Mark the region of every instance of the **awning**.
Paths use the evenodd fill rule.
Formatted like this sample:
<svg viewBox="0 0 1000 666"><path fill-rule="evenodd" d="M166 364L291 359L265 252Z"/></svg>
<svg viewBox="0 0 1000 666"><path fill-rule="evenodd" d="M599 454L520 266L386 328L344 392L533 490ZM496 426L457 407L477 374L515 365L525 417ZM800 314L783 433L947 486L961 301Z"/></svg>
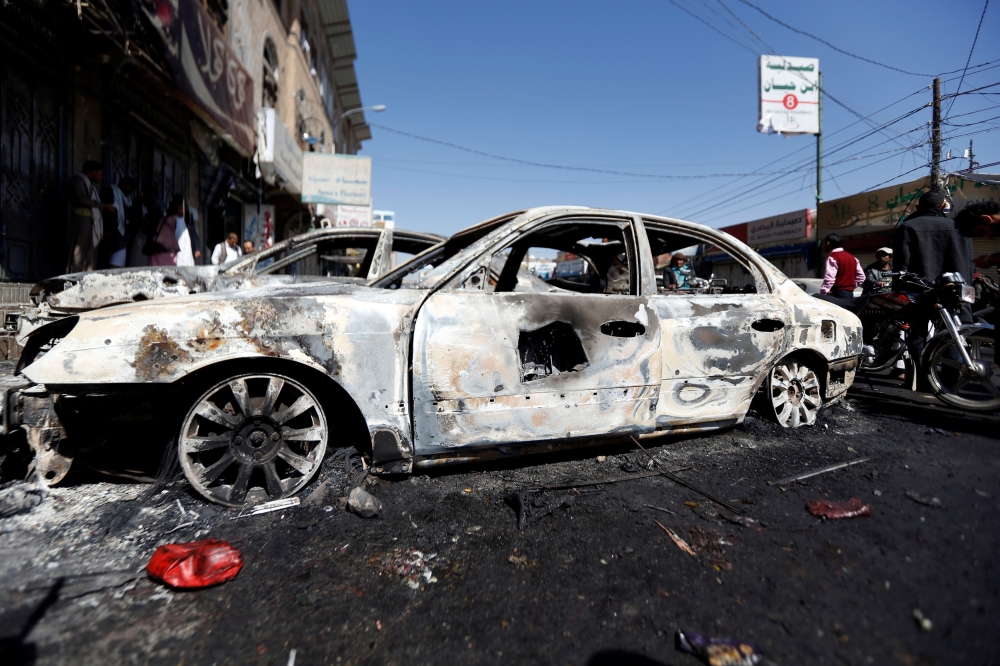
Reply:
<svg viewBox="0 0 1000 666"><path fill-rule="evenodd" d="M354 63L357 57L346 0L317 0L316 5L322 22L322 26L333 60L333 75L341 101L345 110L361 108L362 104ZM364 118L364 112L350 115L347 120L354 129L358 141L371 139L371 131Z"/></svg>
<svg viewBox="0 0 1000 666"><path fill-rule="evenodd" d="M197 0L140 0L144 15L153 27L156 44L178 88L188 97L187 101L195 112L206 118L222 138L246 158L254 153L255 122L253 105L254 89L251 75L238 58L214 20Z"/></svg>

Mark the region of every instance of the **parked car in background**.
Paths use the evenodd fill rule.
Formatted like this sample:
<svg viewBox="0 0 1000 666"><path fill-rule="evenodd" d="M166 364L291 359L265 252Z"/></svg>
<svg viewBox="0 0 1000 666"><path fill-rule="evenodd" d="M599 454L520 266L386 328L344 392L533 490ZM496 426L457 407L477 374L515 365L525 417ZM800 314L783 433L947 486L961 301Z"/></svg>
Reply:
<svg viewBox="0 0 1000 666"><path fill-rule="evenodd" d="M222 265L144 267L110 269L56 276L37 283L30 291L31 303L4 324L15 331L21 345L28 333L39 325L69 315L113 305L268 285L318 281L355 281L360 283L386 273L398 263L442 241L444 237L435 234L395 229L367 228L322 228L295 236Z"/></svg>

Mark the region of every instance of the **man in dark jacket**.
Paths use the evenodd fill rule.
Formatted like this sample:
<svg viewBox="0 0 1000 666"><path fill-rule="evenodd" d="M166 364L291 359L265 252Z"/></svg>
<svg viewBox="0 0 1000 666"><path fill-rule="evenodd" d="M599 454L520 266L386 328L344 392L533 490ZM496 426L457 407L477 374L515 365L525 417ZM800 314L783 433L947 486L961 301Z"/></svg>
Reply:
<svg viewBox="0 0 1000 666"><path fill-rule="evenodd" d="M921 196L915 216L911 216L899 225L892 236L893 262L894 270L914 273L928 280L933 280L947 272L958 272L968 284L972 285L972 248L971 239L961 235L952 220L944 215L951 207L945 192L931 191ZM912 359L920 359L928 333L928 325L933 312L927 311L913 317L910 322L911 328L906 342ZM972 323L971 309L965 306L959 317L965 323Z"/></svg>
<svg viewBox="0 0 1000 666"><path fill-rule="evenodd" d="M893 261L894 270L915 273L931 281L946 272L957 272L971 285L972 253L971 240L960 235L951 219L946 217L945 211L950 205L944 192L928 192L921 196L916 213L898 226L892 237Z"/></svg>

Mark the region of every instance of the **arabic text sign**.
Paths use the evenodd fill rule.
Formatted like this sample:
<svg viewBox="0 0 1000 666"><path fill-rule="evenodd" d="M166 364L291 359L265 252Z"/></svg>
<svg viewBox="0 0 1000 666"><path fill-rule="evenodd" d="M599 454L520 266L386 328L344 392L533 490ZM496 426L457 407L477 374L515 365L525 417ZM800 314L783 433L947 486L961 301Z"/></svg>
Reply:
<svg viewBox="0 0 1000 666"><path fill-rule="evenodd" d="M370 207L364 206L338 205L332 222L334 227L367 228L372 227L372 211Z"/></svg>
<svg viewBox="0 0 1000 666"><path fill-rule="evenodd" d="M785 241L795 241L808 238L810 233L811 210L806 209L795 212L754 221L747 224L747 241L749 245L754 246L761 244Z"/></svg>
<svg viewBox="0 0 1000 666"><path fill-rule="evenodd" d="M348 155L307 152L303 154L302 183L302 201L308 203L324 203L369 206L371 201L371 158Z"/></svg>
<svg viewBox="0 0 1000 666"><path fill-rule="evenodd" d="M259 151L259 163L265 179L272 185L276 182L275 176L281 177L285 190L294 194L300 194L301 187L302 151L282 120L272 107L260 111L258 143Z"/></svg>
<svg viewBox="0 0 1000 666"><path fill-rule="evenodd" d="M246 155L252 155L254 150L254 85L253 80L206 9L196 0L142 0L141 4L145 15L153 27L162 56L166 62L177 86L210 116Z"/></svg>
<svg viewBox="0 0 1000 666"><path fill-rule="evenodd" d="M842 236L863 234L889 230L915 211L920 196L929 190L930 182L929 176L910 182L821 203L818 209L818 223L820 235L835 232ZM953 209L957 211L969 203L987 200L1000 200L1000 187L966 180L955 176L950 176L947 187L953 202Z"/></svg>
<svg viewBox="0 0 1000 666"><path fill-rule="evenodd" d="M818 79L819 75L819 60L814 58L803 58L765 55L759 58L759 114L758 131L768 133L801 134L816 134L820 132Z"/></svg>

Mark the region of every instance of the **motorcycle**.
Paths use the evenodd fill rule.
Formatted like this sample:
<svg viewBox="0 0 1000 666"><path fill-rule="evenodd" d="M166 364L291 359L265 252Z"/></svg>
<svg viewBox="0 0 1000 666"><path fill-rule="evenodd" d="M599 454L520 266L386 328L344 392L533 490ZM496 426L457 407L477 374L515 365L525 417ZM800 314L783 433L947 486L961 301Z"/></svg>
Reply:
<svg viewBox="0 0 1000 666"><path fill-rule="evenodd" d="M881 372L893 367L901 360L906 364L909 377L922 379L936 397L946 404L965 410L988 412L1000 410L1000 368L997 364L995 331L992 326L981 324L962 324L959 318L963 305L975 303L975 289L966 283L959 273L945 273L932 282L912 273L890 273L895 280L893 291L863 297L858 310L864 329L864 341L861 370L869 372ZM914 336L923 335L917 323L930 321L928 338L918 359L911 359L909 349L920 347Z"/></svg>

